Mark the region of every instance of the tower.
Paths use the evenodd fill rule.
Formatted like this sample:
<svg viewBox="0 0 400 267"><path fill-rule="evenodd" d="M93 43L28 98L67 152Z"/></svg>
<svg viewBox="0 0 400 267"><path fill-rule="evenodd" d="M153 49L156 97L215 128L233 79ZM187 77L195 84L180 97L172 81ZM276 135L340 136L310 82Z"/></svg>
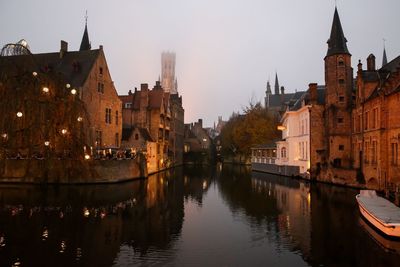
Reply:
<svg viewBox="0 0 400 267"><path fill-rule="evenodd" d="M385 47L384 45L383 56L382 63L382 67L387 64L387 59Z"/></svg>
<svg viewBox="0 0 400 267"><path fill-rule="evenodd" d="M161 83L163 88L166 92L170 92L172 94L177 94L177 81L175 77L175 63L176 57L175 53L169 52L164 52L162 53L161 62L162 67L161 78Z"/></svg>
<svg viewBox="0 0 400 267"><path fill-rule="evenodd" d="M279 83L277 74L276 72L275 81L274 89L275 91L275 95L279 95L279 88L280 90Z"/></svg>
<svg viewBox="0 0 400 267"><path fill-rule="evenodd" d="M84 32L80 46L79 52L80 51L89 50L91 49L91 45L89 39L87 27L87 14L86 12L85 21L85 27Z"/></svg>
<svg viewBox="0 0 400 267"><path fill-rule="evenodd" d="M330 37L328 41L328 49L325 59L325 82L326 86L325 99L325 110L326 118L325 123L326 145L326 159L331 166L342 168L351 168L351 157L351 115L353 88L353 70L351 66L351 56L346 45L347 41L344 35L337 9L335 9Z"/></svg>
<svg viewBox="0 0 400 267"><path fill-rule="evenodd" d="M267 82L266 90L265 94L266 92L265 101L265 108L269 108L270 98L271 94L272 96L271 86L269 80Z"/></svg>

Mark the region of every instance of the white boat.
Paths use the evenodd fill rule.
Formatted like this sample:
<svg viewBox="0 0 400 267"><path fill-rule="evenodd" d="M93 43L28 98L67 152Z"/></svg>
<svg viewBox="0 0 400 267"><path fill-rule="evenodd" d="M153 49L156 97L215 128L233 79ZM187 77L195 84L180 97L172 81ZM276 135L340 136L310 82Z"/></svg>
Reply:
<svg viewBox="0 0 400 267"><path fill-rule="evenodd" d="M400 208L395 205L391 202L381 197L377 196L375 190L360 190L360 193L356 197L359 207L361 213L365 219L382 232L387 235L393 237L400 237Z"/></svg>

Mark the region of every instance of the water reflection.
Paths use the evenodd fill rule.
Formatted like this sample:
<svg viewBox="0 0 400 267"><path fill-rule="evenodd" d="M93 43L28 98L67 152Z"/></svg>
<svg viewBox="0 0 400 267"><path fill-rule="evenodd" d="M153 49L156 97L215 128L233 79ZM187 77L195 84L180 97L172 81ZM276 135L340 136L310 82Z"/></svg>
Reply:
<svg viewBox="0 0 400 267"><path fill-rule="evenodd" d="M247 167L202 168L194 167L156 174L145 180L113 185L44 187L4 185L0 186L0 266L128 266L132 265L193 266L250 266L258 265L289 266L395 266L399 261L399 242L384 240L360 219L354 197L357 191L328 185L311 185L292 179L252 172Z"/></svg>

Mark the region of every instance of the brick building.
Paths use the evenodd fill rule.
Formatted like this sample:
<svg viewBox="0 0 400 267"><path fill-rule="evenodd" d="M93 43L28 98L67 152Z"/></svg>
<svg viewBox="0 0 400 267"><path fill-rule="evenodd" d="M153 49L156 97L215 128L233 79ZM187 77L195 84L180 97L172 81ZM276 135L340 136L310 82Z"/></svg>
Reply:
<svg viewBox="0 0 400 267"><path fill-rule="evenodd" d="M326 88L324 105L314 104L311 113L311 155L311 178L335 183L353 185L389 191L398 191L400 184L398 147L400 132L400 109L398 104L400 99L400 56L388 63L384 49L382 67L377 70L374 55L369 55L367 59L367 69L363 70L361 62L358 63L357 78L353 80L353 70L351 66L351 55L346 45L347 41L344 35L337 10L335 9L331 33L328 43L328 50L325 60L325 76ZM310 89L315 86L315 84L310 84Z"/></svg>
<svg viewBox="0 0 400 267"><path fill-rule="evenodd" d="M56 90L53 85L55 79L63 82L64 90L70 91L73 96L79 98L84 104L84 114L76 114L75 120L79 119L85 126L87 138L84 143L94 148L115 147L119 147L122 133L122 115L121 102L119 99L113 82L110 73L102 46L97 49L91 49L88 35L87 24L86 24L79 51L69 51L67 42L61 41L60 51L52 53L32 54L29 52L21 54L2 56L0 58L0 66L1 72L7 76L7 72L20 71L27 71L34 76L37 82L45 82L44 78L49 79L46 83L48 87L42 92L49 96L46 101L54 99ZM72 129L65 128L63 134L71 133ZM22 86L21 81L17 81L15 87ZM58 124L67 124L59 119ZM56 114L47 114L53 116Z"/></svg>
<svg viewBox="0 0 400 267"><path fill-rule="evenodd" d="M146 135L137 133L137 138L132 138L129 133L134 134L136 127L141 133L148 132L150 138L145 139L148 143L155 142L155 148L150 151L146 147L148 160L156 159L157 164L153 167L157 170L170 166L182 164L183 142L183 129L184 111L182 105L182 98L176 94L174 95L164 91L159 81L157 81L155 86L150 90L147 84L141 84L141 89L133 92L129 91L128 95L121 95L120 98L123 103L122 117L123 117L124 138L123 142L126 147L132 147L138 149L143 149L143 146L139 147L135 142L129 142L129 140L137 140ZM152 171L150 167L148 171Z"/></svg>

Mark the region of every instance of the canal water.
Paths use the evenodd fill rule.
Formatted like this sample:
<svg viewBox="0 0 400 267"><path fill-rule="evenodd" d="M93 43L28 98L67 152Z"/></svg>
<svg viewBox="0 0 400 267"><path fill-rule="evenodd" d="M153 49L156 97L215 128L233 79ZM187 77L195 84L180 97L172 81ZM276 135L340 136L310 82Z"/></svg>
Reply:
<svg viewBox="0 0 400 267"><path fill-rule="evenodd" d="M5 185L0 185L0 266L400 266L400 241L387 240L378 234L360 218L355 200L356 190L328 185L312 185L288 178L253 172L244 167L225 166L210 168L180 168L151 176L147 179L112 185L97 185L48 187Z"/></svg>

